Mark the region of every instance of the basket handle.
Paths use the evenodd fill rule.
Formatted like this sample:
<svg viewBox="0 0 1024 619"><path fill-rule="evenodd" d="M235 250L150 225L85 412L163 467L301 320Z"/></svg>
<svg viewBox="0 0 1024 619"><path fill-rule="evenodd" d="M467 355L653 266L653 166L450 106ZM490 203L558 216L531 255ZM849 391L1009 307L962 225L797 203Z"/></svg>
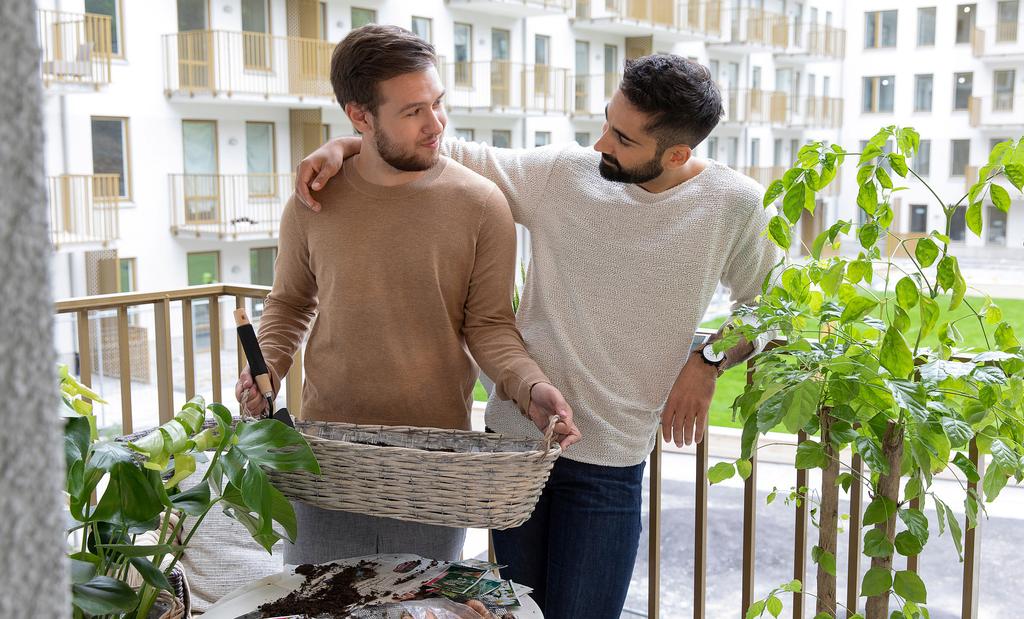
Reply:
<svg viewBox="0 0 1024 619"><path fill-rule="evenodd" d="M554 437L554 429L557 423L561 420L559 416L553 415L549 417L549 422L544 432L545 452L549 451Z"/></svg>

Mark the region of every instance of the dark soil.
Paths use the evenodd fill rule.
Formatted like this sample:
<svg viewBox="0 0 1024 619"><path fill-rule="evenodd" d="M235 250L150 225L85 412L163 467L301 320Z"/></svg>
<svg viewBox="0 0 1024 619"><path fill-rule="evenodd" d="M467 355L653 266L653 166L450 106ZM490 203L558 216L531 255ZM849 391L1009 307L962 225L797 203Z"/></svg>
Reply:
<svg viewBox="0 0 1024 619"><path fill-rule="evenodd" d="M297 590L278 600L260 606L258 610L266 617L297 614L304 614L314 617L349 617L348 612L361 605L376 600L375 592L371 592L364 596L357 591L354 584L376 575L376 562L360 561L357 565L346 567L322 583L318 583L317 591L313 592L313 583L333 568L329 565L316 565L306 564L296 567L296 573L305 576L306 580Z"/></svg>

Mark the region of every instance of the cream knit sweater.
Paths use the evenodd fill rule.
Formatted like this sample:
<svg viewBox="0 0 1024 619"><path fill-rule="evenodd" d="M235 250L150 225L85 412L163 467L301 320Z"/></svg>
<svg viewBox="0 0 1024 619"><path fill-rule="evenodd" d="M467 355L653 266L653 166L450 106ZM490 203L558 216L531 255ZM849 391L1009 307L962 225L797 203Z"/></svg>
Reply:
<svg viewBox="0 0 1024 619"><path fill-rule="evenodd" d="M529 353L572 407L583 440L567 449L564 458L605 466L630 466L643 462L656 443L662 408L672 385L689 354L693 335L720 281L731 290L734 307L754 301L765 278L781 255L762 233L771 215L762 208L763 188L753 180L713 160L699 175L663 193L651 194L637 186L605 181L598 173L599 153L571 144L524 150L496 149L480 144L447 139L441 152L497 184L507 197L515 220L530 230L532 256L517 320ZM522 416L513 402L490 397L485 421L494 431L526 436L539 434L533 424Z"/></svg>

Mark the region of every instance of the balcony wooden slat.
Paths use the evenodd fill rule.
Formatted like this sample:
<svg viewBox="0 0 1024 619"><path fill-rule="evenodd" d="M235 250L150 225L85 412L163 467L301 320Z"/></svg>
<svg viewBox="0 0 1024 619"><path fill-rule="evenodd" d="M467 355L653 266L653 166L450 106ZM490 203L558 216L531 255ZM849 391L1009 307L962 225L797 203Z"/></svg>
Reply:
<svg viewBox="0 0 1024 619"><path fill-rule="evenodd" d="M131 387L131 369L128 320L128 306L122 306L117 309L117 335L119 359L119 364L122 424L122 434L129 434L133 432L132 402ZM103 341L102 334L99 340Z"/></svg>
<svg viewBox="0 0 1024 619"><path fill-rule="evenodd" d="M648 617L660 617L660 582L661 560L661 521L662 465L662 442L659 435L650 457L649 516L648 535L649 533L648 558Z"/></svg>
<svg viewBox="0 0 1024 619"><path fill-rule="evenodd" d="M848 537L847 597L846 602L848 619L857 612L859 598L858 594L860 581L861 551L861 527L863 508L863 501L862 496L863 488L861 480L863 473L863 461L860 453L854 453L851 462L852 474L854 478L851 484L850 495L850 515Z"/></svg>
<svg viewBox="0 0 1024 619"><path fill-rule="evenodd" d="M964 527L964 543L963 547L964 555L962 587L962 606L961 615L962 619L977 619L980 593L980 575L981 563L980 534L983 518L978 518L976 527L968 529L965 517ZM971 439L969 447L969 459L978 471L979 480L984 478L985 470L985 461L981 455L975 439ZM980 481L974 482L967 481L968 489L978 493L980 489Z"/></svg>
<svg viewBox="0 0 1024 619"><path fill-rule="evenodd" d="M77 331L78 353L80 380L82 384L88 387L92 387L92 353L91 338L89 328L89 311L86 309L76 311Z"/></svg>
<svg viewBox="0 0 1024 619"><path fill-rule="evenodd" d="M754 602L756 543L757 504L757 469L758 465L756 444L758 439L755 439L750 458L751 467L749 476L744 482L742 546L742 565L741 616L745 616L748 608ZM755 363L751 360L747 362L746 383L749 387L753 382Z"/></svg>
<svg viewBox="0 0 1024 619"><path fill-rule="evenodd" d="M192 299L183 299L181 302L182 314L182 324L184 368L185 399L189 400L196 395L196 389L194 337L192 303Z"/></svg>
<svg viewBox="0 0 1024 619"><path fill-rule="evenodd" d="M707 556L707 542L708 482L707 478L708 464L708 448L709 438L706 428L703 438L697 445L695 485L695 519L693 615L694 619L703 619L706 615Z"/></svg>
<svg viewBox="0 0 1024 619"><path fill-rule="evenodd" d="M301 398L303 379L303 356L301 347L293 357L293 362L291 368L284 379L286 383L286 404L293 418L301 419Z"/></svg>
<svg viewBox="0 0 1024 619"><path fill-rule="evenodd" d="M158 402L159 419L161 424L170 421L174 416L172 356L170 322L170 300L165 298L161 301L153 303L155 324L155 334Z"/></svg>
<svg viewBox="0 0 1024 619"><path fill-rule="evenodd" d="M211 361L212 397L214 402L223 402L222 397L221 362L221 346L220 313L219 294L208 297L209 309L210 351Z"/></svg>
<svg viewBox="0 0 1024 619"><path fill-rule="evenodd" d="M804 469L798 469L796 475L796 488L799 504L795 509L794 563L794 578L799 580L806 585L806 561L808 518L808 498L800 495L808 493L808 471ZM805 597L802 592L793 592L793 618L802 619L804 615ZM798 434L797 441L798 445L809 438L802 429Z"/></svg>
<svg viewBox="0 0 1024 619"><path fill-rule="evenodd" d="M236 339L237 369L239 375L245 367L247 362L245 356L244 350L240 342ZM236 294L235 299L235 309L245 309L245 297Z"/></svg>

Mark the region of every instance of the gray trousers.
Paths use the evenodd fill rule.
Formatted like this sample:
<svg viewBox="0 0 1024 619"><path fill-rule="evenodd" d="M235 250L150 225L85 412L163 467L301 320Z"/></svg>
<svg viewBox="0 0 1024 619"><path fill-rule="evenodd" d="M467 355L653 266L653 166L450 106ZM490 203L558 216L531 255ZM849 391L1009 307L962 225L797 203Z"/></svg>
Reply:
<svg viewBox="0 0 1024 619"><path fill-rule="evenodd" d="M295 544L285 543L283 560L285 564L323 563L339 559L375 554L416 554L426 558L450 561L460 561L465 541L466 529L430 525L319 508L299 501L292 501L297 521L297 538Z"/></svg>

